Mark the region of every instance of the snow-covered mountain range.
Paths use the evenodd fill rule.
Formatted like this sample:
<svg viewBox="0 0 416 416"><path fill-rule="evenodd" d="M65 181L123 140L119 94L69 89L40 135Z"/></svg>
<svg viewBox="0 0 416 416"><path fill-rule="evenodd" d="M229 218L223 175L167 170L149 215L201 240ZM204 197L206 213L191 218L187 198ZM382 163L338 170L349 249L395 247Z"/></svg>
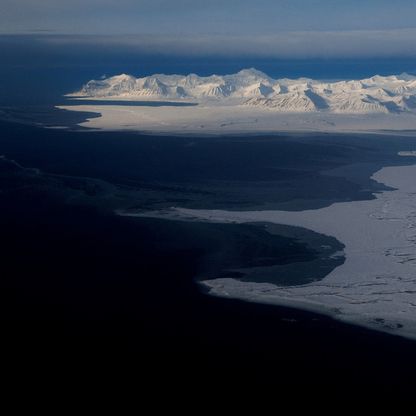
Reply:
<svg viewBox="0 0 416 416"><path fill-rule="evenodd" d="M195 74L184 75L166 75L160 74L139 78L124 74L100 80L92 80L83 86L81 90L71 95L80 98L138 100L172 100L197 103L214 106L223 105L241 105L267 109L278 112L308 113L319 112L355 114L416 112L416 76L406 74L387 76L375 76L367 79L326 82L305 78L293 79L273 79L264 73L254 69L246 69L232 75L201 77Z"/></svg>

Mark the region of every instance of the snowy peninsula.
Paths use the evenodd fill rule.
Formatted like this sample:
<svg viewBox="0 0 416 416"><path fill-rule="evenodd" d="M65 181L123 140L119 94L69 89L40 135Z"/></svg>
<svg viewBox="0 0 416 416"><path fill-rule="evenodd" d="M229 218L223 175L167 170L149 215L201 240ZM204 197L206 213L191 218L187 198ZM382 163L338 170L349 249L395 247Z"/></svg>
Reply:
<svg viewBox="0 0 416 416"><path fill-rule="evenodd" d="M376 76L360 80L321 81L307 78L291 79L274 79L256 69L246 69L232 75L215 75L202 77L195 74L183 75L167 75L159 74L138 78L125 74L87 82L80 90L68 95L70 105L59 106L67 110L97 112L102 116L88 121L83 126L97 129L114 130L122 129L158 132L219 132L312 130L316 131L329 130L355 131L406 130L416 129L416 76L406 74L386 76Z"/></svg>

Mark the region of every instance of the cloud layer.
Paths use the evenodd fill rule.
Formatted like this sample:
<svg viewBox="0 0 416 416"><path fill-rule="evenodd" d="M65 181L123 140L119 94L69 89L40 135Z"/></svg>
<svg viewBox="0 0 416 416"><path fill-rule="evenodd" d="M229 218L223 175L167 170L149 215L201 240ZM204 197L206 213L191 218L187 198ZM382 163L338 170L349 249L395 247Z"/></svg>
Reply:
<svg viewBox="0 0 416 416"><path fill-rule="evenodd" d="M163 35L99 36L41 36L36 39L39 43L59 48L64 46L68 48L94 48L98 50L118 50L122 53L133 53L150 55L199 57L210 56L229 57L290 58L347 58L396 57L416 57L416 29L402 29L383 31L365 31L285 32L273 35L242 36L234 35L227 36L223 35L168 36Z"/></svg>
<svg viewBox="0 0 416 416"><path fill-rule="evenodd" d="M342 1L326 0L82 0L0 0L0 34L37 34L37 45L61 46L82 48L93 47L99 50L117 48L127 52L153 54L164 56L242 56L281 58L331 58L416 56L416 25L414 17L416 13L416 2L412 0L346 0ZM55 36L38 36L45 33L56 34Z"/></svg>

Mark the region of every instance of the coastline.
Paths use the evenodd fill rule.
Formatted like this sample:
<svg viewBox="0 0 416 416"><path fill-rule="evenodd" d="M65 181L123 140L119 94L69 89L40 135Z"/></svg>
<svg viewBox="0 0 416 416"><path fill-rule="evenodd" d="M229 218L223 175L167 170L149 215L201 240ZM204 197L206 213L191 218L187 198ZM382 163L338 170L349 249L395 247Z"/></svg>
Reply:
<svg viewBox="0 0 416 416"><path fill-rule="evenodd" d="M281 113L268 109L259 109L243 106L207 106L201 105L185 107L177 106L153 106L151 101L148 105L108 105L100 103L93 105L89 104L63 105L56 106L57 109L70 112L95 113L96 117L89 117L77 125L81 128L87 128L93 131L101 131L110 132L119 131L158 135L172 134L177 135L202 135L213 136L225 134L230 135L246 134L251 135L281 133L339 133L352 134L356 133L381 134L402 134L407 131L412 132L416 130L416 115L410 114L364 114L300 113L289 112Z"/></svg>
<svg viewBox="0 0 416 416"><path fill-rule="evenodd" d="M220 222L228 221L235 222L241 221L242 222L276 222L277 224L292 225L305 228L319 233L320 234L324 234L335 237L340 242L347 245L347 250L352 245L347 243L342 233L338 235L334 235L334 222L326 225L328 229L321 229L319 225L322 225L322 218L327 220L330 219L336 220L336 218L340 216L340 213L327 213L335 207L345 207L346 213L344 217L351 215L351 207L364 207L368 204L370 204L371 209L377 211L371 204L375 203L379 204L382 197L391 198L394 202L395 198L400 210L402 207L407 208L406 202L406 198L409 199L411 195L404 195L405 202L403 202L399 194L398 197L396 191L392 191L380 193L373 193L378 191L374 191L374 187L369 187L367 183L363 182L360 186L365 188L361 189L366 193L361 197L367 198L370 190L377 198L373 200L355 200L359 194L355 192L346 195L346 198L340 199L344 201L350 201L350 197L356 201L354 202L333 203L328 208L316 209L309 207L309 211L286 211L286 207L283 208L279 207L278 208L272 207L268 210L260 211L246 211L242 212L236 211L242 207L237 205L236 204L237 210L231 212L223 211L215 211L195 209L196 210L188 209L182 209L174 211L184 218L191 216L196 218L199 222L206 214L206 220L209 221L216 219ZM337 319L344 319L345 313L340 314L338 311L339 304L342 294L338 294L338 300L334 294L331 299L330 292L328 296L324 294L319 294L319 290L323 288L315 284L316 293L306 294L309 296L306 297L298 291L307 290L312 286L308 285L305 290L301 287L296 288L296 293L288 293L286 288L286 292L279 295L273 292L272 301L275 303L279 302L286 302L287 297L293 307L294 302L300 302L304 303L306 298L309 307L315 307L318 305L321 311L326 306L328 307L332 314L338 313ZM405 310L404 313L399 313L400 322L397 322L390 316L382 322L381 319L385 319L378 315L374 315L374 311L370 311L368 319L359 319L362 321L362 325L367 325L372 328L387 331L396 334L403 334L413 325L413 321L411 321L402 327L398 328L393 327L398 324L403 325L405 316L409 311ZM123 155L132 154L133 150L135 154L140 155L144 153L139 151L141 148L145 143L141 140L134 141L130 139L133 137L129 134L124 141L120 141L120 138L118 134L113 134L114 138L107 143L107 141L101 141L101 133L96 133L92 135L96 142L91 142L85 141L90 146L89 149L97 149L99 146L92 146L91 143L99 143L103 146L110 146L109 148L113 149L113 143L117 143L117 146L127 146L124 151ZM24 165L34 166L38 166L42 169L48 171L48 161L42 161L34 160L32 154L29 155L30 162L24 159L19 159L19 154L21 147L21 143L15 140L9 140L9 142L5 144L5 154L10 154L17 160L21 160ZM404 158L400 156L397 156L397 152L402 151L411 155L413 154L411 149L414 149L413 140L412 141L395 144L394 149L395 147L396 156L394 162L395 165L401 164L400 158L404 163ZM244 295L248 300L251 300L253 293L257 296L263 297L262 298L261 302L269 302L268 298L271 294L271 293L267 287L268 292L261 290L261 286L256 286L257 293L254 291L250 292L250 296ZM84 142L85 138L89 132L81 133L73 133L73 135L63 132L58 133L67 136L68 141L71 145L75 142L77 144L76 140ZM66 161L68 158L68 150L72 147L63 147L63 152L59 146L60 153L55 150L54 148L55 156L52 162L52 166L56 166L56 157L62 158L59 160ZM107 177L102 173L106 170L97 172L93 170L86 169L82 172L85 177L96 177L97 174L104 179ZM170 139L164 139L160 147L160 152L156 153L157 157L153 159L157 162L157 166L159 166L161 152L165 150L165 143L172 142ZM365 299L354 299L358 293L352 293L352 297L356 304L357 305L365 305L366 300L365 297L369 293L363 292L361 297ZM62 172L54 172L52 169L52 173L65 174L67 175L72 172L74 168L79 169L79 167L70 165ZM170 199L173 201L168 204L161 204L163 208L170 209L168 208L175 204L180 204L176 196ZM400 188L400 186L396 186L385 181L379 177L379 173L386 170L382 170L373 175L373 179L379 179L379 182L385 182L387 185ZM268 155L273 154L271 151L272 150L277 152L281 147L271 148L268 147L262 150L263 153ZM193 149L188 142L184 142L182 146L181 142L179 148L182 156L183 154L183 149ZM327 138L326 142L317 149L318 153L321 154L326 145L325 143L329 143L333 138L330 136L326 136ZM404 293L400 295L395 292L393 286L393 291L392 295L406 297L411 299L413 293ZM273 170L269 170L262 173L261 179L266 178L270 179L270 174L273 174ZM113 173L115 168L120 169L120 166L111 164L107 167L107 171ZM408 177L411 182L415 175L414 170L408 174L402 175L404 178ZM203 200L198 206L187 205L193 208L203 208L207 206ZM385 168L391 171L399 169L413 169L413 166L398 168L397 167L391 168ZM49 145L55 141L48 139L49 140L41 139L45 142L44 146L51 146ZM139 160L135 158L134 160L130 160L131 166L135 167ZM338 186L339 182L331 182L329 188L336 187ZM335 282L339 285L336 289L341 291L342 287L342 282ZM175 164L169 171L170 178L174 172ZM227 205L228 201L224 199L223 206L229 209L230 205ZM353 321L348 318L348 322L355 322L361 317L353 317ZM229 176L231 171L227 170L223 174L225 178ZM38 130L43 134L47 134L48 130L40 129ZM385 302L388 306L392 301L388 299L384 299ZM192 153L187 160L191 160L196 156ZM389 223L394 225L395 221L390 221L386 220L385 223ZM55 137L56 131L53 134L49 131L50 137ZM206 148L204 147L197 152L205 152ZM239 162L233 165L236 167L242 166ZM325 204L329 201L331 201L331 198L325 198ZM227 161L226 152L223 159L225 163ZM326 301L322 302L322 299L318 298L320 297L326 297ZM400 252L395 257L401 260ZM211 285L215 282L218 284L222 281L215 281L211 281ZM310 216L309 221L307 217L301 217L306 214ZM217 148L212 154L218 155ZM268 159L260 159L268 162L272 159L266 158ZM347 255L347 263L352 254ZM329 281L326 277L321 283ZM129 147L136 143L137 143L137 147ZM389 235L385 242L389 244ZM238 288L234 287L232 291L236 292ZM154 142L149 139L149 146ZM355 153L353 159L352 156L350 154L351 160L355 160ZM402 245L404 247L407 245L405 240ZM397 276L401 276L401 271L398 271ZM379 278L377 283L384 283ZM268 188L266 194L262 194L262 198L269 192ZM361 224L358 224L358 229L361 230ZM343 176L343 173L339 172L338 176ZM200 200L200 195L198 194L196 199ZM340 270L346 266L343 266L335 270ZM384 271L381 274L383 278L388 278L388 276L383 277ZM379 211L382 211L382 206L379 206ZM413 183L407 184L412 188ZM131 170L129 170L127 174L131 175ZM388 297L388 293L384 293L385 297ZM28 134L21 137L30 137ZM144 146L143 149L148 149L149 147ZM406 306L411 309L411 304ZM364 147L363 146L364 151L369 150ZM321 164L321 158L317 161ZM263 208L251 208L256 210ZM402 218L403 222L405 222L406 218ZM148 205L149 210L153 208ZM247 285L244 290L247 292ZM348 288L349 291L355 288ZM303 146L304 142L298 146ZM345 143L341 144L341 146L345 146ZM233 146L231 149L235 150L235 147ZM244 160L248 160L244 155ZM229 169L229 164L225 165ZM317 187L315 191L320 191ZM413 189L409 189L410 194ZM216 214L219 218L214 218ZM365 264L365 259L361 259ZM414 290L411 286L409 290ZM335 302L336 306L333 306L333 302ZM385 161L391 159L382 159ZM330 301L328 306L328 297ZM278 142L280 147L280 139ZM354 146L358 146L356 142ZM336 271L330 275L331 277ZM400 280L397 284L401 284ZM364 308L368 308L367 304ZM413 328L409 332L413 332ZM80 153L77 150L76 154ZM266 201L262 200L263 204ZM267 215L270 214L270 219ZM366 214L364 217L367 220ZM224 144L226 139L224 137ZM90 158L86 161L89 162ZM319 182L315 185L318 186ZM273 187L269 190L272 191ZM378 286L374 285L373 288ZM33 140L32 136L30 140ZM361 153L357 153L359 156ZM347 160L343 162L347 163ZM379 162L380 166L381 166L380 160ZM312 189L309 186L308 189ZM162 192L165 192L164 188ZM317 229L313 228L317 226ZM395 282L394 278L392 282ZM305 308L305 305L301 306ZM393 157L392 159L391 158L393 164ZM381 217L378 222L382 219ZM392 313L394 319L394 312L393 314ZM47 150L49 147L46 147ZM293 147L294 150L296 147ZM387 286L383 288L389 287ZM272 288L275 292L274 288Z"/></svg>
<svg viewBox="0 0 416 416"><path fill-rule="evenodd" d="M396 190L377 193L374 200L335 203L325 208L297 212L279 211L248 211L244 212L213 210L173 209L175 217L227 223L266 222L303 227L322 234L332 236L345 245L346 261L320 281L300 286L277 286L272 284L243 282L230 278L211 280L201 282L212 295L243 300L253 302L295 307L325 314L345 322L409 338L416 339L416 303L413 299L416 292L416 251L414 245L416 237L416 186L413 179L416 175L416 165L383 168L374 174L372 178Z"/></svg>
<svg viewBox="0 0 416 416"><path fill-rule="evenodd" d="M38 189L53 197L53 189L26 181L27 187L17 186L17 192L2 194L2 228L5 242L4 268L11 271L2 278L3 297L2 308L6 340L5 347L11 357L27 357L27 345L34 345L32 354L47 360L69 356L78 364L84 362L86 347L97 362L97 368L110 357L120 357L124 366L151 374L164 372L181 373L184 363L194 369L192 379L206 373L215 378L232 370L236 380L260 381L277 374L283 385L299 386L299 374L305 375L308 386L317 384L316 373L338 392L337 376L348 389L352 385L367 392L370 385L379 392L399 388L401 392L412 388L416 366L413 340L366 328L307 311L308 305L281 306L208 295L195 281L199 262L195 243L207 245L206 236L194 232L196 224L190 224L187 239L182 226L161 220L156 228L154 221L123 218L112 215L114 207L108 212L85 206L85 198L78 207L66 199L57 205L43 193L38 198ZM284 140L278 135L273 139L198 139L144 136L132 134L51 130L10 123L2 123L5 133L2 137L2 153L23 166L35 167L56 181L58 190L70 188L77 192L92 189L78 186L85 178L119 184L140 186L138 203L128 203L127 208L158 209L183 204L177 194L169 191L171 185L177 186L177 168L184 164L186 177L192 177L194 188L212 175L211 164L223 160L216 166L224 181L232 174L252 188L258 188L256 177L263 181L279 178L269 166L277 165L302 168L304 162L315 163L319 172L339 166L337 173L359 183L360 192L344 188L342 181L327 182L321 178L310 186L298 188L313 191L339 189L342 200L368 198L370 193L384 188L367 183L370 175L382 166L413 162L397 156L397 151L414 149L414 140L363 136L338 139L335 135L305 136L305 140ZM288 209L265 205L275 188L279 193L285 192L277 183L264 183L264 192L254 198L259 204L251 209ZM164 166L164 156L174 162L162 175L171 181L153 188L154 175L143 176L153 165ZM205 203L218 196L195 193L199 205L187 204L193 208L216 207ZM245 209L232 196L221 202L223 208ZM103 193L90 195L101 207L109 190L104 186ZM155 192L163 195L163 204L142 204L146 200L155 196ZM349 164L364 163L373 161L374 169L355 169ZM190 249L178 251L175 246L160 244L168 239ZM255 162L253 176L245 174L251 158ZM200 155L209 158L206 164L191 164ZM324 203L337 199L337 195L324 194ZM141 183L127 182L122 179L142 179ZM240 195L247 195L249 188L237 190ZM75 184L67 179L77 177L82 181ZM149 365L144 368L142 357L148 357ZM335 162L324 163L322 154ZM15 181L3 181L2 185L13 185ZM314 175L315 169L310 169L307 177ZM299 187L292 179L288 185ZM201 169L207 176L197 176ZM316 155L311 160L302 156ZM313 200L308 209L315 209ZM302 165L293 162L298 157ZM237 160L228 156L238 154Z"/></svg>

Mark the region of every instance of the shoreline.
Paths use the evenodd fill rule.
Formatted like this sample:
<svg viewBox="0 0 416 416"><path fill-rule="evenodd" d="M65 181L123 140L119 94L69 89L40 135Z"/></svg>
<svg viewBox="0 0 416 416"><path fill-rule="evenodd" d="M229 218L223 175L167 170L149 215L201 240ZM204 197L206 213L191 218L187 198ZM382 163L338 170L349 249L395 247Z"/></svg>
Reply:
<svg viewBox="0 0 416 416"><path fill-rule="evenodd" d="M41 118L45 118L45 121L39 122L32 117L27 118L27 113L22 117L14 107L0 107L0 121L7 123L19 124L52 130L65 130L73 132L92 132L136 134L152 137L161 137L172 136L180 138L211 138L222 137L239 138L242 134L247 138L256 137L265 138L276 135L287 136L306 136L322 134L326 135L333 134L340 136L345 135L392 136L403 138L416 137L416 116L411 128L403 128L402 124L397 125L397 129L391 128L387 125L383 128L342 128L336 125L333 129L317 128L290 128L273 127L265 129L247 129L247 125L240 129L223 129L216 127L209 129L181 129L177 126L171 125L164 129L160 129L153 125L132 125L128 126L118 125L116 121L112 126L108 125L101 125L102 119L106 117L105 112L107 106L97 109L97 106L55 105L51 104L50 106L43 105L39 107L33 105L30 111L36 110L34 114ZM298 118L305 115L304 113L274 113L278 117ZM348 115L334 115L340 119L344 117L348 118ZM52 114L57 121L52 123L50 119ZM402 117L399 115L392 115L393 118ZM123 109L129 111L130 106ZM139 109L144 107L132 107Z"/></svg>
<svg viewBox="0 0 416 416"><path fill-rule="evenodd" d="M412 208L416 203L411 196L416 190L411 180L416 175L416 165L411 166L382 168L372 178L397 190L379 193L373 201L356 201L349 203L336 203L327 208L297 213L288 213L277 211L265 215L273 222L286 223L292 225L297 222L309 229L334 236L345 245L346 262L317 283L308 285L298 289L277 287L231 281L203 281L210 289L210 294L221 296L225 293L237 298L249 301L299 307L309 311L322 313L339 320L413 339L416 339L416 302L412 302L412 292L416 293L416 278L411 275L416 269L416 247L409 245L407 231L410 235L413 228ZM334 221L341 221L344 214L361 215L348 236L348 227L341 227L337 230L331 230ZM367 235L368 239L359 246L358 241ZM404 202L409 208L400 212ZM397 210L391 208L395 200ZM262 213L256 213L254 217L259 218ZM322 226L325 216L329 220ZM363 232L359 234L359 227L363 227ZM368 224L362 223L367 216ZM241 217L238 221L245 222Z"/></svg>
<svg viewBox="0 0 416 416"><path fill-rule="evenodd" d="M407 134L413 135L416 131L416 116L411 114L369 114L363 115L351 114L275 112L271 110L261 110L249 107L238 106L234 107L226 106L200 106L182 107L115 105L84 105L56 105L57 109L71 112L96 113L98 117L90 118L78 124L79 128L86 128L92 131L115 132L135 132L148 135L208 136L231 135L308 134L314 133L343 134Z"/></svg>
<svg viewBox="0 0 416 416"><path fill-rule="evenodd" d="M254 302L299 308L327 315L341 321L416 340L416 302L413 297L416 292L416 249L414 243L416 239L416 186L412 180L416 175L416 165L384 167L371 177L395 190L376 193L376 198L372 200L335 203L328 207L315 210L297 211L247 211L199 210L176 208L170 211L178 218L228 223L267 222L292 226L300 226L316 232L334 237L345 246L346 261L320 281L300 286L277 286L272 284L243 282L230 278L217 279L200 282L211 295Z"/></svg>

